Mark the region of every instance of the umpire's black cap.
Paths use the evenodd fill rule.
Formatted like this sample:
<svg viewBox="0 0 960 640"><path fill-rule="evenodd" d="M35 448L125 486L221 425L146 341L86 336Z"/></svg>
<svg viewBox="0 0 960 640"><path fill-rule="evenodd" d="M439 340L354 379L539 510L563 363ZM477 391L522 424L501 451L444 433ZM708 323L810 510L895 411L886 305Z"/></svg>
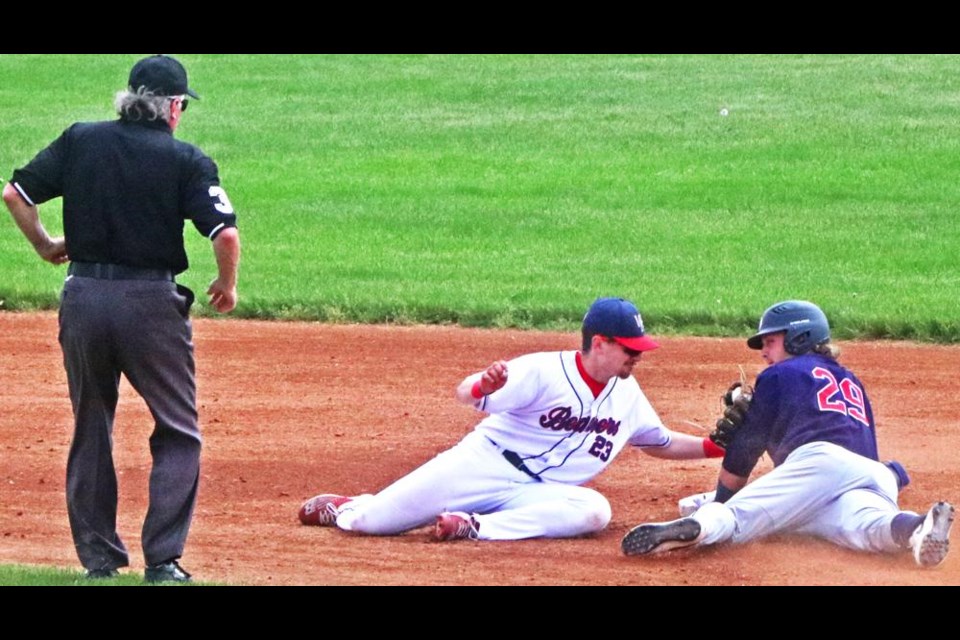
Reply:
<svg viewBox="0 0 960 640"><path fill-rule="evenodd" d="M137 91L142 87L157 95L169 96L188 95L199 100L199 95L188 87L187 72L181 63L173 57L157 54L138 61L131 70L128 84L133 91Z"/></svg>

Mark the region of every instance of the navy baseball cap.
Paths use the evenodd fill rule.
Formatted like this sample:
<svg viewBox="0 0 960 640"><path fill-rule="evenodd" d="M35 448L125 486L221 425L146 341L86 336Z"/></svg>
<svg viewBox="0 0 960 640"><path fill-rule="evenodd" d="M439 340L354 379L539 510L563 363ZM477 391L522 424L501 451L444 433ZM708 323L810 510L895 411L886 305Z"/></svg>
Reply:
<svg viewBox="0 0 960 640"><path fill-rule="evenodd" d="M636 351L647 351L655 349L660 346L657 342L645 335L644 325L639 311L633 303L622 298L606 297L597 299L588 310L583 320L583 327L592 331L597 334L610 337L623 346Z"/></svg>
<svg viewBox="0 0 960 640"><path fill-rule="evenodd" d="M187 72L181 63L173 57L158 54L140 60L131 68L128 84L133 91L137 91L140 87L144 87L155 95L170 96L188 95L199 100L200 96L188 87Z"/></svg>

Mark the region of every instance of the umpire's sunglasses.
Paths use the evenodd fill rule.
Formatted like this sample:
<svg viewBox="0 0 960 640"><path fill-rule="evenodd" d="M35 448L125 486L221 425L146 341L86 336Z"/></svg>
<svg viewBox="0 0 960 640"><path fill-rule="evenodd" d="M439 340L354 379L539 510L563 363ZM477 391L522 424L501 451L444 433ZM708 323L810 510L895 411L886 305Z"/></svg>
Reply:
<svg viewBox="0 0 960 640"><path fill-rule="evenodd" d="M174 96L169 99L174 100L179 100L180 104L180 112L184 112L187 110L189 102L188 98L185 96Z"/></svg>

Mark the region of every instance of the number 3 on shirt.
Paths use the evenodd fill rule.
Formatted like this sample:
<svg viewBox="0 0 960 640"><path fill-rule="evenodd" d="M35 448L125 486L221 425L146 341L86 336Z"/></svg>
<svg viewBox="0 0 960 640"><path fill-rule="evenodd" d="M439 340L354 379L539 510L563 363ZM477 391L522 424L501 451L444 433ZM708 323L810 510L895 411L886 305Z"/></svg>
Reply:
<svg viewBox="0 0 960 640"><path fill-rule="evenodd" d="M817 392L818 407L822 411L832 411L844 414L869 427L869 423L865 409L864 394L861 388L847 377L838 383L834 375L828 370L821 367L817 367L812 370L812 374L815 378L827 381L826 385ZM842 399L834 397L839 393Z"/></svg>
<svg viewBox="0 0 960 640"><path fill-rule="evenodd" d="M219 212L223 214L232 214L234 210L231 203L224 190L219 186L214 185L209 187L208 192L211 198L215 199L214 208Z"/></svg>

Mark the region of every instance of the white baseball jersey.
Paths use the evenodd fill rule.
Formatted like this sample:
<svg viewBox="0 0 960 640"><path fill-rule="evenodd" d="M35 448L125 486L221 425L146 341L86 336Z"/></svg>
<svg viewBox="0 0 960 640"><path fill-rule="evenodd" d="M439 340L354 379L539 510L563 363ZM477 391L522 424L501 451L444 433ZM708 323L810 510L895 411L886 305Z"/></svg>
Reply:
<svg viewBox="0 0 960 640"><path fill-rule="evenodd" d="M478 409L491 413L458 443L376 494L356 496L339 510L335 523L342 529L378 535L392 535L431 523L444 511L469 512L479 527L478 537L489 540L513 540L534 537L570 537L602 530L613 515L608 501L598 491L581 485L599 474L627 444L646 447L667 447L671 441L671 432L665 428L633 377L611 379L596 399L577 368L577 351L533 353L508 361L506 385L477 402ZM516 465L522 462L527 472Z"/></svg>
<svg viewBox="0 0 960 640"><path fill-rule="evenodd" d="M625 379L613 377L596 399L579 372L576 361L577 351L533 353L519 357L507 363L508 377L505 386L479 401L478 409L490 413L475 429L504 449L517 453L528 469L541 479L577 485L585 483L601 472L627 444L644 447L665 447L671 442L671 433L664 425L632 376Z"/></svg>

